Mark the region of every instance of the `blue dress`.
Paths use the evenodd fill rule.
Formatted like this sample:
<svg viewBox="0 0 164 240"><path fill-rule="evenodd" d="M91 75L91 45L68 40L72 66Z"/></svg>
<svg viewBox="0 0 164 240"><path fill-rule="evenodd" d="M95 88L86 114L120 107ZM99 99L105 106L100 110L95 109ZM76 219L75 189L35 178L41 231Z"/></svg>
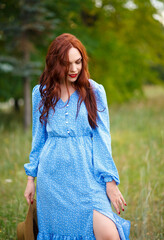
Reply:
<svg viewBox="0 0 164 240"><path fill-rule="evenodd" d="M40 114L37 110L41 97L38 84L33 88L32 95L33 114L32 141L32 148L29 157L30 162L23 165L27 176L37 177L36 192L38 226L39 232L36 240L95 240L93 229L93 210L95 209L109 218L116 224L121 240L128 240L130 231L130 222L120 217L112 211L110 199L106 196L106 182L114 180L119 185L119 176L112 157L108 107L106 95L103 85L97 83L93 80L89 79L95 93L97 102L97 106L99 110L106 109L100 113L98 110L98 118L97 123L99 127L92 129L89 124L88 119L87 110L83 101L77 118L76 117L77 104L79 95L77 90L70 96L70 100L67 104L60 98L55 107L55 113L50 107L47 124L42 127L39 118Z"/></svg>

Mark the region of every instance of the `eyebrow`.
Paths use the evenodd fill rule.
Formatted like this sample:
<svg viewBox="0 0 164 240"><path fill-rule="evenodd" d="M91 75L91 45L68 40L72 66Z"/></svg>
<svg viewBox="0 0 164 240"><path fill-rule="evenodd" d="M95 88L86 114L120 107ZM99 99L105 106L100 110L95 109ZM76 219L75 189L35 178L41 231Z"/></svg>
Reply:
<svg viewBox="0 0 164 240"><path fill-rule="evenodd" d="M80 59L75 60L75 62L80 61L78 60L82 60L82 57L78 58ZM69 63L71 63L70 61Z"/></svg>

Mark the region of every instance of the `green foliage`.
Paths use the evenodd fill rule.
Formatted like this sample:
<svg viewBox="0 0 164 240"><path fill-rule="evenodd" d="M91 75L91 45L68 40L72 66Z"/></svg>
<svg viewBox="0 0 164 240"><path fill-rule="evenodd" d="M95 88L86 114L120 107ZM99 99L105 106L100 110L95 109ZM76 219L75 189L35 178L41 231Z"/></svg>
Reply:
<svg viewBox="0 0 164 240"><path fill-rule="evenodd" d="M151 1L147 0L142 1L138 0L134 1L135 6L132 10L124 5L128 1L118 0L114 1L108 0L97 1L87 0L66 0L60 1L46 0L36 1L30 0L16 1L10 0L8 1L2 0L0 4L0 8L3 9L1 16L0 48L2 55L0 59L0 72L5 76L2 66L6 62L14 68L10 71L11 76L10 85L15 86L18 78L29 76L33 81L32 86L36 84L45 64L45 58L50 42L61 33L68 32L77 36L86 47L89 57L89 67L92 78L104 84L108 95L111 102L119 102L142 96L142 83L151 83L156 84L163 83L164 52L160 50L164 48L164 33L162 24L153 18L153 14L157 13L157 10L151 5ZM2 82L3 80L1 76L0 81L0 88L5 87L5 93L9 90ZM8 98L10 94L6 94L6 98L0 95L1 101ZM10 96L16 97L15 90ZM23 96L23 92L20 88L19 93ZM13 58L16 59L14 64ZM6 79L9 79L7 75Z"/></svg>
<svg viewBox="0 0 164 240"><path fill-rule="evenodd" d="M1 16L0 29L1 27L0 38L1 43L0 46L1 53L0 62L0 72L1 76L0 81L0 88L4 88L0 93L0 101L7 100L11 97L17 98L23 96L25 77L29 81L34 77L38 77L41 73L41 65L40 58L36 57L37 47L38 41L42 46L43 49L46 44L46 40L44 36L49 34L49 30L52 26L55 26L55 21L48 21L47 18L53 14L44 7L44 1L32 0L7 1L3 0L0 4L0 8L4 10L1 12ZM22 84L17 84L21 78ZM7 65L9 72L5 71ZM7 92L5 97L4 95L4 91ZM8 81L4 81L4 76L5 78ZM11 87L12 91L8 91Z"/></svg>

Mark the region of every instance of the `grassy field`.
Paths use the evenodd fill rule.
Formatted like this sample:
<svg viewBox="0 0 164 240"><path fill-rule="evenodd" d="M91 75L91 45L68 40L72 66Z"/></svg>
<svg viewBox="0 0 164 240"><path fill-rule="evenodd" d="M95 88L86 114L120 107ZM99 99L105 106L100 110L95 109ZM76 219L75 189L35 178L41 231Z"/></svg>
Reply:
<svg viewBox="0 0 164 240"><path fill-rule="evenodd" d="M113 105L109 106L111 129L113 156L119 172L121 182L119 187L127 202L127 207L125 212L120 214L125 218L131 220L131 229L130 240L164 240L164 146L164 90L159 87L152 87L148 86L144 88L146 97L139 101L133 101L119 105ZM31 129L24 134L22 124L22 110L18 115L11 112L5 112L0 111L0 239L7 240L16 239L16 227L19 222L24 221L27 212L28 206L24 197L24 192L26 185L26 177L23 166L25 162L29 162L28 157L31 147Z"/></svg>

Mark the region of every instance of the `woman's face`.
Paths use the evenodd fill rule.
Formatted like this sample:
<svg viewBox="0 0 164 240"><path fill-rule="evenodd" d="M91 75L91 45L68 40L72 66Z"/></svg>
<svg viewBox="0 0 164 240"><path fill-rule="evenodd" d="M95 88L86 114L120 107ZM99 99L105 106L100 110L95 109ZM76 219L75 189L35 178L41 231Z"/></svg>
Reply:
<svg viewBox="0 0 164 240"><path fill-rule="evenodd" d="M68 53L69 65L69 69L67 77L68 83L72 83L76 81L81 71L82 67L82 57L78 49L73 47L71 49L70 48Z"/></svg>

